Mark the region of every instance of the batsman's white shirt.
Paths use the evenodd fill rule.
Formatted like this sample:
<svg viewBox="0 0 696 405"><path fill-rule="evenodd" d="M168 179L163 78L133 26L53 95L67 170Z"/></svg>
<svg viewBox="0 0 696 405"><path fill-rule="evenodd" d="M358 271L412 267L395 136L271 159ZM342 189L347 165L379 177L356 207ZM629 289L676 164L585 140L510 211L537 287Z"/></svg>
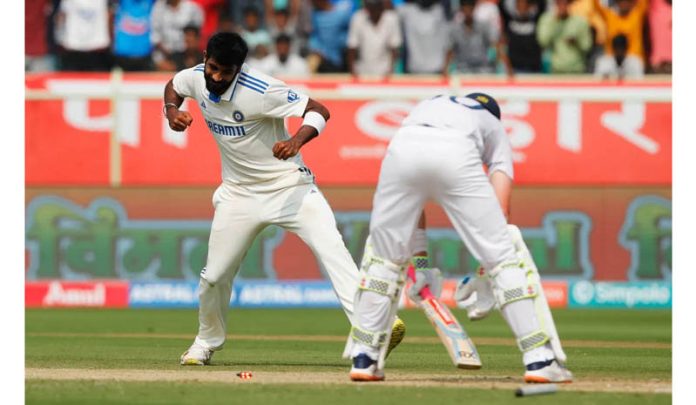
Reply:
<svg viewBox="0 0 696 405"><path fill-rule="evenodd" d="M374 198L370 229L375 254L398 263L405 263L411 256L411 239L424 203L428 200L433 200L443 207L454 227L472 254L488 269L514 254L514 248L507 233L506 221L484 168L488 167L488 172L501 171L513 178L513 170L510 144L501 122L474 100L462 97L439 96L419 103L404 120L401 127L391 141L382 164L377 190Z"/></svg>
<svg viewBox="0 0 696 405"><path fill-rule="evenodd" d="M192 68L183 70L176 74L173 80L174 89L179 96L195 99L218 146L221 155L223 184L242 186L257 191L275 190L299 184L312 183L314 178L310 171L306 168L299 153L294 157L284 161L273 157L272 148L276 142L289 139L283 120L288 117L301 117L305 110L309 97L291 89L283 82L254 69L245 64L229 88L219 97L209 93L206 88L204 76L204 65L200 64Z"/></svg>
<svg viewBox="0 0 696 405"><path fill-rule="evenodd" d="M273 156L272 148L276 142L289 139L283 118L303 115L309 98L287 87L284 83L245 65L225 93L217 97L206 90L202 64L176 74L173 80L174 90L181 96L195 99L218 146L222 161L222 183L213 196L215 212L211 227L206 268L201 272L199 315L199 331L195 341L206 348L220 349L225 341L226 331L226 319L234 278L247 251L256 237L266 226L275 225L299 236L310 248L329 278L346 314L352 322L353 302L357 288L359 272L338 231L333 213L327 201L314 183L314 176L304 164L300 155L284 161Z"/></svg>

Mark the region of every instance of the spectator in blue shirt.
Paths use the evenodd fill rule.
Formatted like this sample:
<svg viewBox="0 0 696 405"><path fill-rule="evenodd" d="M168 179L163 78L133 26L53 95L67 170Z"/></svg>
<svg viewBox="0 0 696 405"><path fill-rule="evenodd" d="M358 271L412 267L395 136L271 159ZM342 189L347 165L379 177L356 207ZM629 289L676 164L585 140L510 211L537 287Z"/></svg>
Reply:
<svg viewBox="0 0 696 405"><path fill-rule="evenodd" d="M120 0L115 12L113 53L115 57L115 63L126 71L146 71L152 69L151 62L152 45L150 39L150 33L151 29L150 16L155 0Z"/></svg>
<svg viewBox="0 0 696 405"><path fill-rule="evenodd" d="M309 48L311 59L310 65L312 70L321 73L347 72L345 56L346 52L346 45L349 26L353 11L353 3L349 0L340 0L332 2L328 0L312 0L313 9L311 18L312 24L312 29L309 40Z"/></svg>

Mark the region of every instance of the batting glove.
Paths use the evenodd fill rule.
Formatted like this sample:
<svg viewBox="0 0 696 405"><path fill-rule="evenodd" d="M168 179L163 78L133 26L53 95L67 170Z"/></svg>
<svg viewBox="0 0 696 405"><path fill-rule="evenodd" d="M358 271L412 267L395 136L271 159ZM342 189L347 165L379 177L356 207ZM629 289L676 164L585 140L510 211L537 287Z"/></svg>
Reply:
<svg viewBox="0 0 696 405"><path fill-rule="evenodd" d="M441 271L437 268L430 268L428 269L417 269L415 272L415 281L408 291L409 298L415 302L419 302L421 300L420 293L423 288L427 286L434 297L439 298L442 288L442 280Z"/></svg>

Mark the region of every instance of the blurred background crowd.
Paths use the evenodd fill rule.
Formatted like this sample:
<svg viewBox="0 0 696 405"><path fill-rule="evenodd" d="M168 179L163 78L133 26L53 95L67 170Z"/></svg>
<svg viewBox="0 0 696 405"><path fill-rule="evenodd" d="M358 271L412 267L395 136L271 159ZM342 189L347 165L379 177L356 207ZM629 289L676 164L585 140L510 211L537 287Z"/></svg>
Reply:
<svg viewBox="0 0 696 405"><path fill-rule="evenodd" d="M207 39L218 30L239 32L250 46L247 63L271 75L286 76L305 76L316 73L349 73L355 76L384 78L394 74L497 74L510 76L521 73L590 74L604 78L638 78L648 74L671 74L672 52L672 0L25 0L25 70L34 72L49 71L108 71L117 66L126 71L175 71L201 63Z"/></svg>

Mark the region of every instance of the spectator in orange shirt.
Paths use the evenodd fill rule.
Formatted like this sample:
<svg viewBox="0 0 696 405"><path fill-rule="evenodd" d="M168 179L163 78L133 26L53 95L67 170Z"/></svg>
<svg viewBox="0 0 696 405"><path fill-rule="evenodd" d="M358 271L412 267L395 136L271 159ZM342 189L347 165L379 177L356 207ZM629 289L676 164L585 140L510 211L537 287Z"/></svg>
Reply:
<svg viewBox="0 0 696 405"><path fill-rule="evenodd" d="M595 9L601 14L606 23L607 33L607 40L605 43L605 55L613 55L612 48L612 40L619 35L624 35L628 41L627 55L636 56L644 62L645 56L644 31L648 0L616 0L616 10L612 9L601 4L599 0L594 0Z"/></svg>

